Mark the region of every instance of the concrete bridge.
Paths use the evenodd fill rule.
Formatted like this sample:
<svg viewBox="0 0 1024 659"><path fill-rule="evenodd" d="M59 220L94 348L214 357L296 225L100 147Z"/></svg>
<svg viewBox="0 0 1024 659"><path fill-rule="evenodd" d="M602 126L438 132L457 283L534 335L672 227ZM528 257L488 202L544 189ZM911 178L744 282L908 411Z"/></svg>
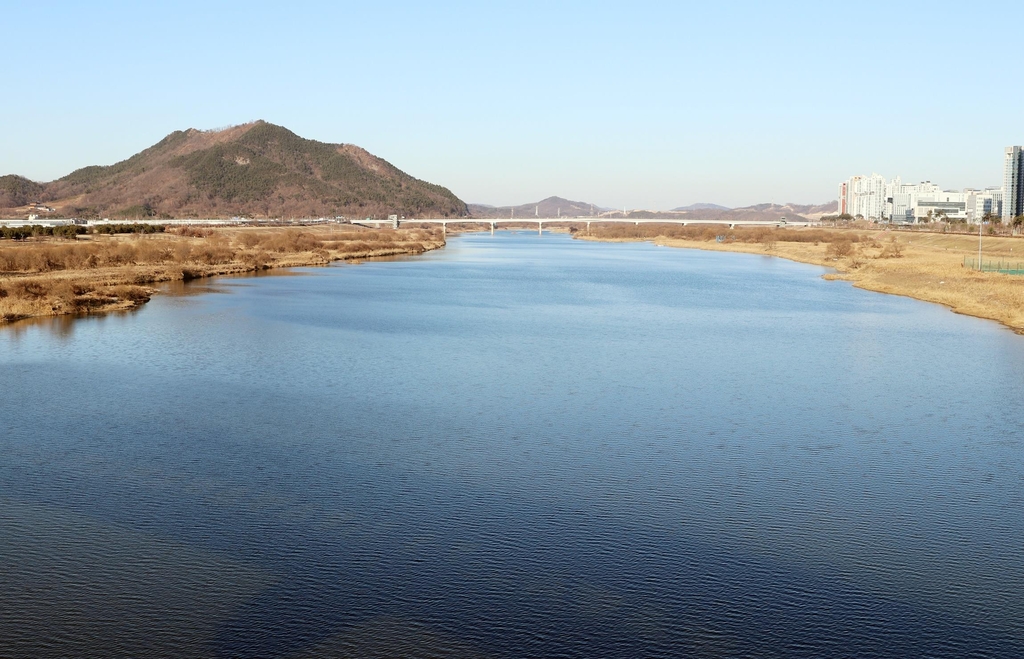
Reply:
<svg viewBox="0 0 1024 659"><path fill-rule="evenodd" d="M376 227L387 226L398 228L401 223L424 224L440 224L445 231L448 224L471 224L489 226L492 232L500 225L538 225L538 232L542 233L544 224L572 225L584 223L589 231L592 223L639 224L718 225L727 225L731 229L739 226L754 227L759 226L776 228L817 226L819 222L776 220L726 220L680 219L578 218L494 218L486 219L464 218L418 218L398 219L395 215L385 219L352 220L350 224ZM0 226L18 227L38 225L51 226L79 224L91 227L106 224L147 224L172 226L183 225L254 225L283 224L304 225L333 223L338 220L323 218L312 218L292 220L287 222L280 220L253 220L242 218L220 219L188 219L184 220L148 219L115 221L107 220L81 220L42 218L34 218L29 220L13 219L0 219Z"/></svg>
<svg viewBox="0 0 1024 659"><path fill-rule="evenodd" d="M817 222L806 221L768 220L716 220L694 219L640 219L618 218L512 218L490 219L458 218L398 219L393 217L385 220L368 219L360 220L353 220L351 224L375 226L379 228L383 226L398 228L402 222L417 224L440 224L445 232L448 224L477 224L488 225L493 233L498 225L507 225L538 224L538 233L542 233L544 224L586 224L588 232L592 223L604 223L633 224L637 226L641 224L678 224L683 226L692 225L727 225L731 230L738 226L753 227L759 226L777 228L818 226Z"/></svg>

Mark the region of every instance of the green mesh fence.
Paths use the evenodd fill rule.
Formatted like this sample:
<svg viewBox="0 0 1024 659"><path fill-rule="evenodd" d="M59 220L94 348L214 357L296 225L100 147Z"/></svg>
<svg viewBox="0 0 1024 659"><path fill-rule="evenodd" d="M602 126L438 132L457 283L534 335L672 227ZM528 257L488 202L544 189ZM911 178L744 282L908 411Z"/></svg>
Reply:
<svg viewBox="0 0 1024 659"><path fill-rule="evenodd" d="M979 260L975 257L965 257L963 264L965 268L987 272L996 272L1015 275L1024 275L1024 262L1014 262L998 260L988 260L982 259L980 269L978 266Z"/></svg>

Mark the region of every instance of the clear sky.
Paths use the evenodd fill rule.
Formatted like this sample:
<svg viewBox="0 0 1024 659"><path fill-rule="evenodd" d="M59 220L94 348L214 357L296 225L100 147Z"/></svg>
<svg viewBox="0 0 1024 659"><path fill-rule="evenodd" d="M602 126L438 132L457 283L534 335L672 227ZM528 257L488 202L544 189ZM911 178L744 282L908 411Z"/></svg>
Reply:
<svg viewBox="0 0 1024 659"><path fill-rule="evenodd" d="M447 186L467 202L522 204L555 194L610 207L668 208L701 201L736 206L769 201L819 203L835 199L837 182L859 172L933 181L947 188L1000 185L1003 146L1024 143L1024 90L1018 29L1024 19L1024 2L766 2L744 1L688 2L444 2L329 2L109 1L0 0L4 64L0 101L0 171L50 181L79 167L120 161L179 128L211 129L262 118L285 126L306 138L358 144L415 176Z"/></svg>

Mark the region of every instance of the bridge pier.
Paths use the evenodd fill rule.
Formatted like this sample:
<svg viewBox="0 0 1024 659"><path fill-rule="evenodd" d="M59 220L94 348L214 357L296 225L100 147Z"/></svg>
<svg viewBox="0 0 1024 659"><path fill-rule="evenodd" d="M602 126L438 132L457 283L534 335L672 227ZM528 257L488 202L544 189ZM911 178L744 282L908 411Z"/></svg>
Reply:
<svg viewBox="0 0 1024 659"><path fill-rule="evenodd" d="M443 235L446 235L446 227L447 223L446 222L442 222L442 227Z"/></svg>
<svg viewBox="0 0 1024 659"><path fill-rule="evenodd" d="M591 221L587 221L586 224L587 228L587 232L588 234L590 233L590 229Z"/></svg>
<svg viewBox="0 0 1024 659"><path fill-rule="evenodd" d="M543 223L540 221L538 221L538 234L541 235L542 235L542 229Z"/></svg>
<svg viewBox="0 0 1024 659"><path fill-rule="evenodd" d="M491 223L490 221L490 231L492 236L494 235L495 231L495 227L496 223L492 221Z"/></svg>

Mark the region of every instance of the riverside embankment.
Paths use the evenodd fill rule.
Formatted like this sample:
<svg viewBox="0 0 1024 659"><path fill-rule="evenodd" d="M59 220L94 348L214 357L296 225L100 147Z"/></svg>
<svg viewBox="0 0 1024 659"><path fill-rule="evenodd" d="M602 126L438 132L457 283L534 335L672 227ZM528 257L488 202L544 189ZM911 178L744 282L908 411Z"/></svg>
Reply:
<svg viewBox="0 0 1024 659"><path fill-rule="evenodd" d="M608 226L595 225L589 233L576 233L580 239L618 242L651 241L668 247L761 254L834 268L836 272L824 276L829 279L845 280L862 289L909 297L946 306L957 313L995 320L1020 333L1024 333L1024 279L1018 276L978 271L964 267L964 258L977 257L978 235L891 231L887 229L860 230L846 229L729 229L725 227L683 227L670 225ZM984 259L1024 262L1024 241L1017 237L985 236L982 241Z"/></svg>
<svg viewBox="0 0 1024 659"><path fill-rule="evenodd" d="M372 230L355 227L319 227L275 228L193 228L149 234L105 235L88 234L71 240L51 237L0 241L0 325L28 317L127 310L143 305L155 292L148 284L229 274L239 274L275 268L322 265L335 261L420 253L441 247L446 243L441 230L427 229Z"/></svg>

